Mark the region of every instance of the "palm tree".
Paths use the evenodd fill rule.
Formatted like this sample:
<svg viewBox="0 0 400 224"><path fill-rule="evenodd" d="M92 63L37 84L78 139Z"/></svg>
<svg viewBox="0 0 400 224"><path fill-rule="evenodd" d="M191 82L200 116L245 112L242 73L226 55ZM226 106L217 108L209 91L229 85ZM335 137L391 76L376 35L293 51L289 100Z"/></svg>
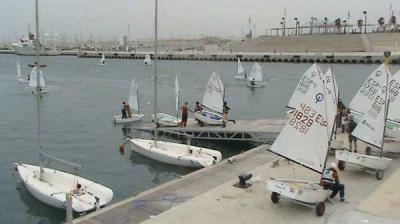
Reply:
<svg viewBox="0 0 400 224"><path fill-rule="evenodd" d="M381 17L378 19L379 31L382 32L383 31L383 27L385 22L384 23L384 19L385 18Z"/></svg>
<svg viewBox="0 0 400 224"><path fill-rule="evenodd" d="M338 17L335 21L335 25L338 31L338 33L341 33L341 19L339 18Z"/></svg>
<svg viewBox="0 0 400 224"><path fill-rule="evenodd" d="M363 20L361 19L360 18L357 22L357 25L359 29L359 32L362 33L363 24Z"/></svg>

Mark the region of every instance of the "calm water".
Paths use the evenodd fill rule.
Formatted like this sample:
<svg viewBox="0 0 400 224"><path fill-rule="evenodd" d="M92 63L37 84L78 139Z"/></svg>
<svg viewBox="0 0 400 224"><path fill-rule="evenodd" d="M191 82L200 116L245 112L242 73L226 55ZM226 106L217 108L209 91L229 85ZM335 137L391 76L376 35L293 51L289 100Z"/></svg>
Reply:
<svg viewBox="0 0 400 224"><path fill-rule="evenodd" d="M114 203L129 196L193 171L194 170L161 164L129 151L122 155L118 154L118 145L123 142L125 135L151 138L150 134L112 126L111 117L118 112L121 101L127 99L131 80L134 76L140 86L139 90L141 109L149 121L149 115L153 109L153 67L145 67L140 60L108 60L105 67L98 66L99 59L79 59L75 57L58 57L43 57L41 61L49 66L43 70L51 94L43 95L41 106L43 144L45 152L84 165L80 171L81 175L110 187L114 190ZM22 184L17 183L12 170L12 163L16 161L37 164L36 143L37 117L36 102L30 91L16 80L16 62L20 61L23 75L29 74L30 69L25 65L32 62L33 58L11 55L0 55L0 109L2 118L0 120L0 223L61 223L64 219L64 211L52 208L39 202L30 195ZM285 106L302 72L306 70L309 64L289 64L279 63L261 64L265 78L269 79L267 87L251 91L243 81L233 80L232 76L236 70L236 62L162 61L159 64L159 111L174 113L174 78L177 73L181 86L181 102L187 101L193 106L195 101L201 101L207 80L213 71L219 72L226 87L226 97L231 109L230 116L234 119L284 118ZM375 69L376 65L335 65L335 71L342 98L347 104L369 73ZM215 142L196 141L193 143L221 150L224 158L253 147L248 144L234 144ZM251 63L244 63L245 70L250 70ZM69 170L65 166L51 163L59 168ZM324 71L329 65L322 65ZM393 67L392 72L400 69Z"/></svg>

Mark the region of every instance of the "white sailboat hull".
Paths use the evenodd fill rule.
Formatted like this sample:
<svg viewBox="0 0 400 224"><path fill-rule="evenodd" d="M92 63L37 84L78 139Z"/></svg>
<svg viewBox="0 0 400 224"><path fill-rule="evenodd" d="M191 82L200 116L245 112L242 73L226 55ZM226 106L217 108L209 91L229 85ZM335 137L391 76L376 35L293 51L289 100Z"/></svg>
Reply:
<svg viewBox="0 0 400 224"><path fill-rule="evenodd" d="M253 88L258 88L266 86L266 82L262 81L255 81L254 85L250 82L248 82L247 86Z"/></svg>
<svg viewBox="0 0 400 224"><path fill-rule="evenodd" d="M278 193L279 195L284 196L290 199L298 201L309 204L315 204L320 202L324 202L327 199L331 192L330 190L324 190L322 186L317 183L309 182L310 181L295 180L281 179L269 178L267 181L267 190Z"/></svg>
<svg viewBox="0 0 400 224"><path fill-rule="evenodd" d="M351 152L344 150L336 150L335 153L335 157L337 161L342 161L364 168L375 170L384 170L389 166L392 159L387 158L361 154Z"/></svg>
<svg viewBox="0 0 400 224"><path fill-rule="evenodd" d="M223 116L220 114L204 110L203 111L197 112L196 112L193 114L195 118L206 124L213 125L222 125L223 123Z"/></svg>
<svg viewBox="0 0 400 224"><path fill-rule="evenodd" d="M177 127L181 121L182 120L174 116L168 114L162 113L157 113L157 122L160 126L169 127ZM154 122L154 114L152 114L152 119Z"/></svg>
<svg viewBox="0 0 400 224"><path fill-rule="evenodd" d="M106 187L92 181L64 172L48 168L43 168L44 171L43 176L43 180L39 180L39 173L40 168L37 166L19 163L15 163L15 166L20 177L27 189L35 198L44 203L57 208L65 209L66 203L66 193L69 193L76 188L77 183L81 184L81 190L72 195L72 207L73 211L80 213L96 209L96 196L99 200L99 208L106 205L113 199L113 191Z"/></svg>
<svg viewBox="0 0 400 224"><path fill-rule="evenodd" d="M160 162L178 166L200 168L210 166L218 162L222 159L222 155L219 151L193 146L169 142L161 141L157 141L156 146L154 144L154 140L138 139L130 139L130 146L131 150L149 158L156 160Z"/></svg>
<svg viewBox="0 0 400 224"><path fill-rule="evenodd" d="M122 119L122 115L119 115L113 116L113 120L115 124L126 124L135 122L142 121L142 120L144 116L144 114L132 114L132 117L130 118L126 118Z"/></svg>

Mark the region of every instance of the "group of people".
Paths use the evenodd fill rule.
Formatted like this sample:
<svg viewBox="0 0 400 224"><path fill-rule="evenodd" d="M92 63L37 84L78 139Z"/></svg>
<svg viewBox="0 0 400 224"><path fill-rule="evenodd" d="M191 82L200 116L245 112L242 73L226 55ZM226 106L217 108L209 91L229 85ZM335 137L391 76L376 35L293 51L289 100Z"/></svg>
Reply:
<svg viewBox="0 0 400 224"><path fill-rule="evenodd" d="M203 111L203 108L198 101L196 103L193 111L188 108L188 102L185 102L183 106L179 108L182 112L181 122L180 122L179 126L182 127L186 127L187 123L188 116L188 112L190 112L194 113ZM224 101L223 106L223 122L222 127L226 127L226 125L228 121L228 113L230 109L228 106L226 101ZM195 120L198 122L199 126L204 126L204 122L201 121L197 119Z"/></svg>
<svg viewBox="0 0 400 224"><path fill-rule="evenodd" d="M337 106L337 117L336 121L337 124L337 128L341 128L342 133L346 133L348 134L348 138L349 146L350 151L353 151L353 143L354 145L354 152L357 152L357 138L352 135L353 130L354 130L357 125L357 124L354 120L353 116L350 111L349 108L346 108L341 100L339 99Z"/></svg>
<svg viewBox="0 0 400 224"><path fill-rule="evenodd" d="M122 119L132 118L132 112L129 104L128 103L124 101L122 104L121 112L122 114Z"/></svg>

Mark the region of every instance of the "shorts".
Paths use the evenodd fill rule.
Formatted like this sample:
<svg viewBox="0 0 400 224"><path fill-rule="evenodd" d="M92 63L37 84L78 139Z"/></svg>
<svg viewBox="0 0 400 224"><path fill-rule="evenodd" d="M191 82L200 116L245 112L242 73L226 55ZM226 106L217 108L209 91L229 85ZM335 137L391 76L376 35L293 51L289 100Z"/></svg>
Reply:
<svg viewBox="0 0 400 224"><path fill-rule="evenodd" d="M182 120L183 122L187 121L188 117L188 115L186 114L182 114Z"/></svg>

